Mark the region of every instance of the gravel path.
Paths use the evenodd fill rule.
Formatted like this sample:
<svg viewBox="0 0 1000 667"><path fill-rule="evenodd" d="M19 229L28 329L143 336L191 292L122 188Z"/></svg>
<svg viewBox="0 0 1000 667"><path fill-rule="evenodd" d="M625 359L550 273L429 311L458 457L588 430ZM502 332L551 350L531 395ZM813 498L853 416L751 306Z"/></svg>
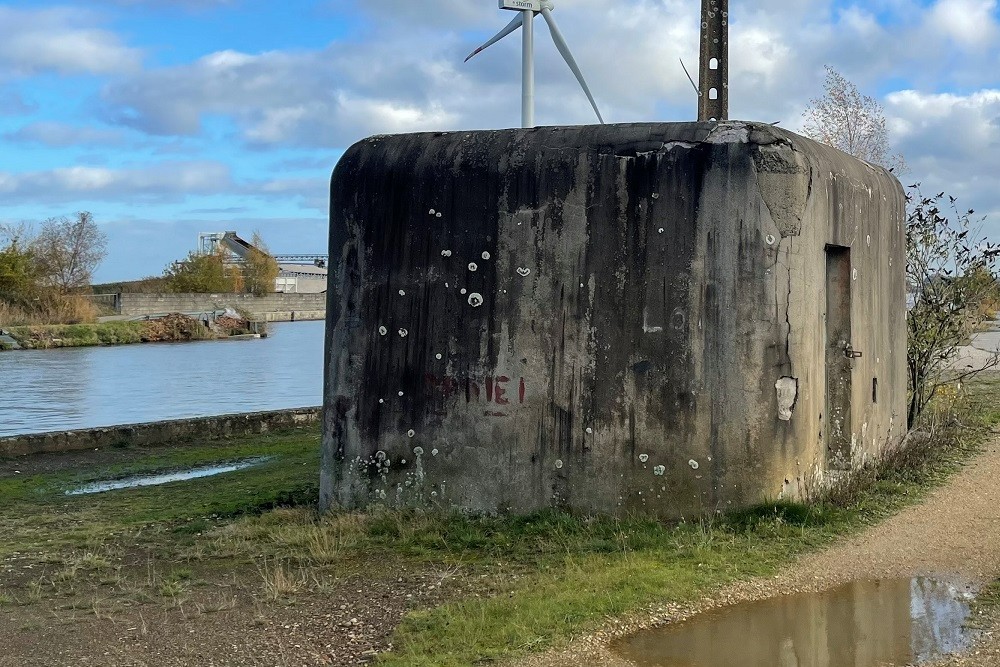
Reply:
<svg viewBox="0 0 1000 667"><path fill-rule="evenodd" d="M713 598L702 600L693 605L661 608L638 620L613 624L596 634L576 641L566 650L533 658L517 663L526 667L564 667L588 665L611 667L631 667L631 663L616 657L608 648L608 642L641 629L684 620L702 611L739 602L757 600L784 594L821 590L852 580L907 577L924 575L965 582L975 587L1000 576L1000 442L995 442L945 485L932 493L924 502L906 509L890 519L824 551L803 557L786 572L772 579L743 582L729 587ZM1000 664L1000 630L985 633L979 645L968 655L953 658L941 664L971 667L995 667Z"/></svg>

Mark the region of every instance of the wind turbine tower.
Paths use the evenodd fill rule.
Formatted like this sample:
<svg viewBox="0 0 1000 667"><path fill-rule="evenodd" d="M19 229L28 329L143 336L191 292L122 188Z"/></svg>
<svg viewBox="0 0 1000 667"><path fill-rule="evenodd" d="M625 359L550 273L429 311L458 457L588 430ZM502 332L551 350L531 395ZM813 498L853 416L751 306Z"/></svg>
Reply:
<svg viewBox="0 0 1000 667"><path fill-rule="evenodd" d="M548 26L550 34L557 49L575 76L587 97L599 120L603 124L603 117L580 69L556 23L552 13L554 6L552 0L499 0L499 8L515 11L519 14L503 29L495 36L474 51L466 58L466 62L476 55L518 29L522 29L522 128L531 128L535 126L534 115L535 82L534 71L534 17L540 13Z"/></svg>
<svg viewBox="0 0 1000 667"><path fill-rule="evenodd" d="M729 93L728 89L729 71L729 15L728 10L729 0L702 0L699 96L698 121L723 121L729 119Z"/></svg>

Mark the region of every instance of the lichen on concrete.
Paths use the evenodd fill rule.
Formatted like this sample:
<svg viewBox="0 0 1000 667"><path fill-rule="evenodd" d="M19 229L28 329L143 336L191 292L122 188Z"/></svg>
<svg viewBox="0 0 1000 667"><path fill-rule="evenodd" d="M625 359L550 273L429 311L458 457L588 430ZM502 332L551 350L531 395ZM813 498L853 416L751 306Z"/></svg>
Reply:
<svg viewBox="0 0 1000 667"><path fill-rule="evenodd" d="M346 152L332 179L330 264L338 279L329 294L322 505L355 507L370 502L426 503L485 512L530 511L552 506L588 512L689 516L747 505L779 495L801 499L854 462L871 457L903 436L892 417L903 413L905 390L903 193L892 175L784 130L757 123L730 122L601 126L388 136L362 142ZM827 339L828 249L850 252L851 344L866 355L848 363L850 408L840 426L850 452L827 450L838 406L828 407L828 364L840 342ZM350 462L369 460L379 450L393 462L386 474ZM872 377L882 387L877 405L870 401ZM414 447L441 454L414 457Z"/></svg>

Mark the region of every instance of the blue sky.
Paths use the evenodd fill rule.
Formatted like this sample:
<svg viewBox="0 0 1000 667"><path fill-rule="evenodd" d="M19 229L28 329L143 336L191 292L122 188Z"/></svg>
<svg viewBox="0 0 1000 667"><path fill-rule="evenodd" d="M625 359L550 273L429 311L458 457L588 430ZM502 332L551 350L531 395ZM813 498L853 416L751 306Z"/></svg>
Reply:
<svg viewBox="0 0 1000 667"><path fill-rule="evenodd" d="M464 56L510 18L491 0L285 0L120 0L0 2L0 223L35 222L88 209L110 236L110 252L96 279L117 280L159 274L167 264L194 248L198 231L260 231L274 252L317 252L327 245L327 178L344 148L373 133L515 126L519 122L517 40L511 39L464 65ZM896 149L903 153L913 170L906 180L960 195L962 203L992 215L985 231L1000 236L1000 75L1000 49L997 0L732 0L732 117L775 122L796 130L809 98L820 95L824 64L835 67L884 104ZM609 122L690 120L695 112L695 98L676 59L697 66L698 0L558 0L556 15ZM541 29L538 50L538 124L590 123L592 112Z"/></svg>

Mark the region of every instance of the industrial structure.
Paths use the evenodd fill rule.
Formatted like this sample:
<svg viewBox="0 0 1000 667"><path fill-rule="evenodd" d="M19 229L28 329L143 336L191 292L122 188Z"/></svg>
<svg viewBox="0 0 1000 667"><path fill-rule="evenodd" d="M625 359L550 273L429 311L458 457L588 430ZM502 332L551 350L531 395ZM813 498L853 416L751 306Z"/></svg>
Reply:
<svg viewBox="0 0 1000 667"><path fill-rule="evenodd" d="M278 264L280 272L275 282L275 292L286 293L319 294L327 291L327 268L328 256L324 254L302 254L300 255L272 255ZM228 251L233 262L244 261L252 251L263 252L239 236L235 231L200 233L198 239L198 254L215 254L220 248Z"/></svg>

